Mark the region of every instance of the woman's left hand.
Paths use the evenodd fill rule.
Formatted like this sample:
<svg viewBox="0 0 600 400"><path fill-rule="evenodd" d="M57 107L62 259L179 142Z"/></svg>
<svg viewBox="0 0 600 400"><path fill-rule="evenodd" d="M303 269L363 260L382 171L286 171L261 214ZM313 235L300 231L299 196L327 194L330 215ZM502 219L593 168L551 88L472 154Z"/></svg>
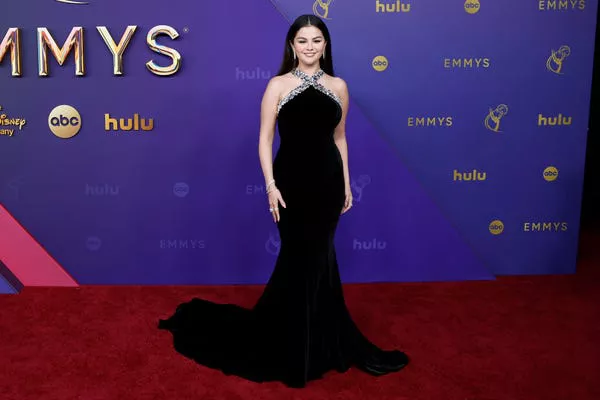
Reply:
<svg viewBox="0 0 600 400"><path fill-rule="evenodd" d="M345 199L344 206L342 210L341 214L343 214L349 210L352 206L353 205L353 201L352 192L350 187L346 187L345 192Z"/></svg>

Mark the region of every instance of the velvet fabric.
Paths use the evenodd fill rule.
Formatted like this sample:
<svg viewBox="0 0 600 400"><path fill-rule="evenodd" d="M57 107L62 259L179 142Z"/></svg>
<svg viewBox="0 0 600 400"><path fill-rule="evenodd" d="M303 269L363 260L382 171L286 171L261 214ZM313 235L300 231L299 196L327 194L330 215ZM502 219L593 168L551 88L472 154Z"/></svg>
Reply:
<svg viewBox="0 0 600 400"><path fill-rule="evenodd" d="M282 242L274 270L261 296L253 308L247 309L231 304L217 304L197 297L178 306L171 318L159 321L159 328L172 331L175 349L182 354L206 366L258 382L278 380L291 387L304 387L309 380L321 378L325 372L332 370L344 372L354 365L375 376L398 370L408 363L408 357L399 351L383 352L362 335L350 316L345 304L334 245L334 236L345 199L345 190L342 159L332 133L342 117L342 109L337 99L312 85L284 103L278 114L279 148L273 162L274 177L287 207L279 206L281 217L277 225Z"/></svg>

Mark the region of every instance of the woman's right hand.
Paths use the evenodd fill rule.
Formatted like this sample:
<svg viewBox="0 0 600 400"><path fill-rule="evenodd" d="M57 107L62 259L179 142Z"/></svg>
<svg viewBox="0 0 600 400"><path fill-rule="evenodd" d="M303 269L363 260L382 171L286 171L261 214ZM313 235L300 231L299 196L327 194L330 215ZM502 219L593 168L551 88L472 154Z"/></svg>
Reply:
<svg viewBox="0 0 600 400"><path fill-rule="evenodd" d="M282 197L280 191L275 187L270 190L268 194L269 210L273 216L274 222L279 222L280 218L279 207L280 203L285 209L286 205Z"/></svg>

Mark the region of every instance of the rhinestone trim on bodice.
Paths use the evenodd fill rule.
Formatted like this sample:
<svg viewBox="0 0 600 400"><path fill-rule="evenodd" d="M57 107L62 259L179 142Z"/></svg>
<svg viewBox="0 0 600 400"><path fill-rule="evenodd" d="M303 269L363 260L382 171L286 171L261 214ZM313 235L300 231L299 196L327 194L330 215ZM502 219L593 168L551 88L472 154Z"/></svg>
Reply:
<svg viewBox="0 0 600 400"><path fill-rule="evenodd" d="M311 86L325 94L338 103L341 108L342 104L341 99L333 92L318 82L318 81L324 74L324 70L319 69L314 75L310 76L296 68L294 68L291 73L302 80L302 83L291 91L280 100L277 109L277 115L285 104L304 91Z"/></svg>

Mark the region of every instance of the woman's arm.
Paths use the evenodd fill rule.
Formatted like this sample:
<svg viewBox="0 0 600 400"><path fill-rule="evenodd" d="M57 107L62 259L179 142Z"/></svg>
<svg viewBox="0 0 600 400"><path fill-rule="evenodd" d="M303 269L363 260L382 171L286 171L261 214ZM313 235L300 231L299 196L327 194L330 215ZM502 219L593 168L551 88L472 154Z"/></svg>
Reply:
<svg viewBox="0 0 600 400"><path fill-rule="evenodd" d="M267 85L261 102L260 119L259 144L258 148L260 163L266 184L273 179L272 162L272 149L275 131L276 109L279 98L279 85L276 78L272 78Z"/></svg>
<svg viewBox="0 0 600 400"><path fill-rule="evenodd" d="M349 106L349 95L347 86L344 80L337 78L336 87L336 91L342 102L342 116L340 121L334 131L334 139L340 153L343 163L343 172L345 184L345 191L346 199L342 213L346 212L352 205L352 196L350 182L348 156L348 147L346 137L345 124Z"/></svg>
<svg viewBox="0 0 600 400"><path fill-rule="evenodd" d="M269 206L272 210L274 221L279 221L279 215L278 204L282 204L285 208L285 203L284 203L274 181L272 160L273 162L272 149L275 131L275 127L277 107L281 91L279 80L275 77L268 82L261 103L259 141L258 150L261 167L264 177L269 200Z"/></svg>

